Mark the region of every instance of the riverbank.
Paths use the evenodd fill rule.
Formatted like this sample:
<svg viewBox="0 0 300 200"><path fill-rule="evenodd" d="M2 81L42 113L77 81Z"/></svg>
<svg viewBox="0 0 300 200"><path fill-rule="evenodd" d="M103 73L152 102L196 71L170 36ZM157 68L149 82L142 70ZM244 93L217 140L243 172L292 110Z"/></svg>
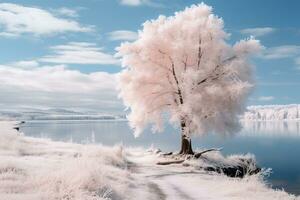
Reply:
<svg viewBox="0 0 300 200"><path fill-rule="evenodd" d="M50 200L54 199L85 200L97 200L110 199L117 200L126 199L130 200L141 199L151 200L164 199L226 199L296 199L296 197L285 192L271 189L264 181L262 174L247 177L243 179L233 178L218 174L204 172L197 167L200 163L191 162L180 165L160 166L156 165L158 155L153 152L135 148L131 149L120 146L108 147L92 144L79 144L59 142L54 142L50 140L27 137L13 129L15 122L0 122L0 198L7 200L36 200L45 199Z"/></svg>

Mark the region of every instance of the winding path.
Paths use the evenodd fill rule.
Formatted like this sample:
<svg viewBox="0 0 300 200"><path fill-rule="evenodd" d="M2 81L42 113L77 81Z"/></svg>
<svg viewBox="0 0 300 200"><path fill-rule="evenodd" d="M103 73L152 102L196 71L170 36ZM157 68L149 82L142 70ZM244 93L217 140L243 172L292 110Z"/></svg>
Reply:
<svg viewBox="0 0 300 200"><path fill-rule="evenodd" d="M131 158L131 170L136 174L146 181L147 186L150 192L156 196L154 200L197 200L202 199L199 194L195 194L192 190L189 190L188 181L192 177L204 175L198 171L194 171L187 167L187 168L176 165L161 166L145 162L137 157L135 156Z"/></svg>

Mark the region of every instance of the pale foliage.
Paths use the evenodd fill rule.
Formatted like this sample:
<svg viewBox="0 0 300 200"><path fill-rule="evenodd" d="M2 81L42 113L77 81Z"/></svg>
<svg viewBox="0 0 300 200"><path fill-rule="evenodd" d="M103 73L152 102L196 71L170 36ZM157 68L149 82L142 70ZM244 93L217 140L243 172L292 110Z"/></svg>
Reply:
<svg viewBox="0 0 300 200"><path fill-rule="evenodd" d="M240 41L232 46L226 42L228 35L223 29L223 20L212 14L212 8L202 3L198 5L194 5L170 17L160 16L155 20L145 22L137 40L131 43L123 43L118 49L118 55L122 57L122 63L125 68L120 77L120 95L131 110L129 117L131 127L135 129L135 136L139 135L148 123L152 123L155 132L163 129L163 114L168 113L169 121L175 124L183 120L187 126L184 131L186 135L211 132L226 133L234 131L238 126L238 116L243 110L244 101L252 86L251 72L252 68L248 61L249 54L259 51L261 47L259 41L252 38Z"/></svg>

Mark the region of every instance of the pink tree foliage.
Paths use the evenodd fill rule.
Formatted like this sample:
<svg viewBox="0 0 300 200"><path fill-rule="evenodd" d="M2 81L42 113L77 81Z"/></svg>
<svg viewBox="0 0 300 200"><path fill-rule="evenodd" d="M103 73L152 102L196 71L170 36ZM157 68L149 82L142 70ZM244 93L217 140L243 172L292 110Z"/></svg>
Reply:
<svg viewBox="0 0 300 200"><path fill-rule="evenodd" d="M240 41L231 46L227 41L229 36L224 30L223 20L212 13L212 8L202 3L198 5L194 5L170 17L160 16L155 20L146 21L143 25L143 30L139 31L138 39L131 43L123 43L118 49L118 55L122 57L122 64L125 69L120 73L120 95L126 106L130 108L131 112L128 117L131 126L134 130L135 137L139 135L148 123L152 124L154 132L163 130L163 118L167 118L172 124L181 124L182 138L190 141L191 134L204 134L209 132L224 133L231 133L239 127L238 115L243 111L245 101L253 85L252 76L252 67L249 63L249 55L258 52L261 48L259 41L252 38Z"/></svg>

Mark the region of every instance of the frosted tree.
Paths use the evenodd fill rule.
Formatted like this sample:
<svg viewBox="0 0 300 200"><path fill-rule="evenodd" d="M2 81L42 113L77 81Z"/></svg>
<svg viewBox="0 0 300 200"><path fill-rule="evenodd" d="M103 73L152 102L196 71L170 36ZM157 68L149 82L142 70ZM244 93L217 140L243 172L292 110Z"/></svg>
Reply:
<svg viewBox="0 0 300 200"><path fill-rule="evenodd" d="M143 24L143 30L139 31L139 36L137 40L131 43L123 43L118 49L118 54L122 59L122 64L125 69L120 73L120 96L131 112L128 117L130 125L134 130L135 137L139 135L148 123L152 124L153 131L163 131L164 119L168 119L169 123L181 125L181 154L193 154L190 136L211 133L227 134L236 131L239 126L239 121L237 115L243 111L245 100L252 86L252 67L249 63L249 55L261 49L260 42L252 38L240 41L233 45L226 42L229 36L223 29L223 21L212 13L212 8L202 3L198 5L194 5L170 17L160 16L155 20L147 21Z"/></svg>

